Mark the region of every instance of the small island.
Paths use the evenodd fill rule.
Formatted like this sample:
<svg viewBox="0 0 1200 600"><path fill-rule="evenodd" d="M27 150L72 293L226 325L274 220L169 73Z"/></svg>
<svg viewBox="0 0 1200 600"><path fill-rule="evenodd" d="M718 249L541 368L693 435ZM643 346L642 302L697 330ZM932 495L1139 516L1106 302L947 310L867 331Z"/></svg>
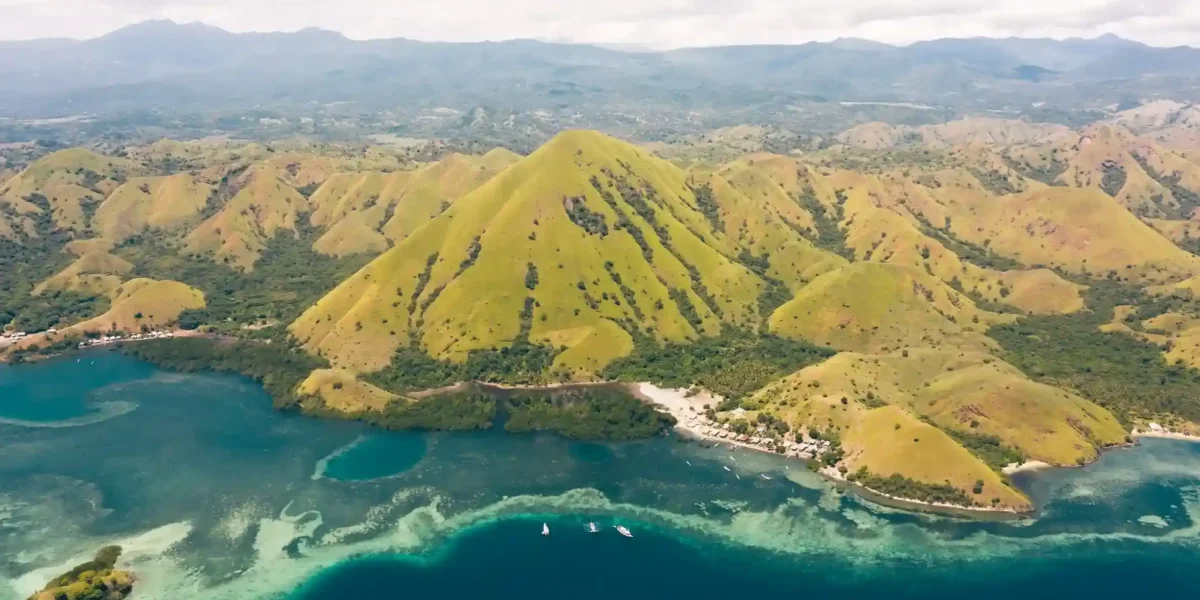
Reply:
<svg viewBox="0 0 1200 600"><path fill-rule="evenodd" d="M76 566L69 571L54 578L41 590L32 595L29 600L122 600L132 592L135 578L131 572L115 569L115 564L122 551L122 547L113 545L100 549L92 560Z"/></svg>

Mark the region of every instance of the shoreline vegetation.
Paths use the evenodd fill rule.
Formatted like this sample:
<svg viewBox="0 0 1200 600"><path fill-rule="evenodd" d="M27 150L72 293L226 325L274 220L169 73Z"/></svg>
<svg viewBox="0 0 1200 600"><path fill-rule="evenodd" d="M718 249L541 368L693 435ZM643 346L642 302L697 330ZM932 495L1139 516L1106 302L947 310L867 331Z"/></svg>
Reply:
<svg viewBox="0 0 1200 600"><path fill-rule="evenodd" d="M698 440L724 445L730 449L739 448L804 460L810 468L830 481L854 492L873 502L895 508L977 518L1018 518L1034 513L1037 507L1025 511L1004 507L959 504L942 500L928 500L889 493L890 489L878 489L920 485L906 478L895 476L882 477L874 474L864 477L862 471L843 473L835 465L822 461L819 456L807 457L789 449L782 453L773 445L743 441L735 437L722 437L711 427L705 427L702 420L705 415L699 407L719 404L723 399L706 391L663 388L651 383L633 384L639 397L663 407L678 420L675 430ZM1012 463L1000 469L1004 475L1058 468L1079 468L1091 463L1068 465L1053 465L1039 460L1027 460L1020 463ZM1164 438L1200 442L1200 436L1163 430L1157 431L1144 431L1134 428L1130 438ZM923 486L944 496L954 494L942 486ZM1133 443L1101 448L1097 458L1106 450L1133 446ZM968 499L965 492L957 490Z"/></svg>
<svg viewBox="0 0 1200 600"><path fill-rule="evenodd" d="M1159 431L1141 430L1135 428L1130 435L1135 438L1149 438L1168 439L1193 442L1200 442L1200 435L1182 432L1178 432L1166 430Z"/></svg>
<svg viewBox="0 0 1200 600"><path fill-rule="evenodd" d="M271 396L276 409L297 411L305 416L360 421L390 430L477 430L500 426L512 433L549 431L574 439L599 440L634 440L658 435L675 424L674 418L635 398L632 394L596 385L526 386L462 383L426 391L417 401L398 398L378 410L343 411L328 407L318 398L300 393L300 385L314 370L328 367L327 362L282 343L223 339L177 338L122 348L131 356L170 370L189 372L207 370L238 373L260 382Z"/></svg>
<svg viewBox="0 0 1200 600"><path fill-rule="evenodd" d="M928 488L939 498L954 496L954 492L969 500L965 492L946 486L929 486L898 476L883 477L872 475L868 478L863 477L863 472L844 474L835 466L841 458L841 448L832 443L825 445L804 435L804 441L779 444L763 442L761 437L734 435L728 430L706 424L701 407L705 405L717 406L722 399L706 391L693 393L685 389L663 388L651 383L638 383L635 387L639 396L668 410L680 423L674 428L686 436L707 442L723 445L731 449L738 448L780 455L789 458L803 460L810 469L837 485L853 491L873 502L906 510L915 510L962 516L1017 517L1028 513L1013 509L974 505L957 504L941 500L928 500L897 495L873 488L870 484L891 483L908 488ZM753 441L743 441L743 437Z"/></svg>
<svg viewBox="0 0 1200 600"><path fill-rule="evenodd" d="M67 572L55 577L41 590L30 596L28 600L122 600L131 594L136 578L131 572L115 569L116 562L122 552L121 546L112 545L100 549L92 560L77 565Z"/></svg>
<svg viewBox="0 0 1200 600"><path fill-rule="evenodd" d="M188 337L148 339L139 344L119 344L120 351L160 367L181 372L209 371L238 373L259 382L272 397L277 410L294 410L307 417L354 420L390 430L462 431L485 430L499 425L512 434L547 430L572 439L604 441L643 439L672 429L690 438L799 459L831 482L857 492L872 501L907 510L922 510L961 515L1023 515L1031 511L953 502L956 495L971 501L965 491L943 485L924 484L904 477L839 470L842 452L838 442L804 434L790 442L785 436L802 432L765 431L762 423L758 429L740 433L710 419L715 409L738 411L724 396L699 388L665 388L653 383L613 380L524 384L469 381L407 392L380 410L343 411L325 406L320 399L298 393L299 384L314 370L329 366L322 360L281 342L195 335ZM1130 437L1162 437L1200 441L1200 436L1160 429L1156 431L1134 429ZM1003 466L1003 475L1056 467L1040 461L1032 460ZM910 491L923 497L910 497L897 491Z"/></svg>

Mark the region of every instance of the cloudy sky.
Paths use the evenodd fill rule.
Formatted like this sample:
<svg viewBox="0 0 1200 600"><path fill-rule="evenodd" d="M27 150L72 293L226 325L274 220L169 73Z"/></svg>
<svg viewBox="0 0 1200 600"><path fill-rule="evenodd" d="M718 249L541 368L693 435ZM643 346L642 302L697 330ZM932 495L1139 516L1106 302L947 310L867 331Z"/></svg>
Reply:
<svg viewBox="0 0 1200 600"><path fill-rule="evenodd" d="M94 37L128 24L151 19L170 19L181 22L201 21L232 31L289 31L313 26L335 30L353 38L405 37L426 40L466 41L526 38L566 41L639 45L656 48L730 44L793 43L853 36L900 44L941 37L996 36L1053 37L1094 36L1110 32L1158 46L1189 45L1200 47L1200 0L595 0L0 0L0 39L26 39L42 37Z"/></svg>

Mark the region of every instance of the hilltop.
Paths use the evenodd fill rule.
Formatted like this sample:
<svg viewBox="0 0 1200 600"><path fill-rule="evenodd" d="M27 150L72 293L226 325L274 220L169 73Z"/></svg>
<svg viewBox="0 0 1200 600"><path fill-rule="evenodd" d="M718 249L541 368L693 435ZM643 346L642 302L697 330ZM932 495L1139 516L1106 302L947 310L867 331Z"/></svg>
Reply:
<svg viewBox="0 0 1200 600"><path fill-rule="evenodd" d="M291 328L305 347L330 359L336 366L378 371L398 348L412 344L434 357L463 359L469 351L507 345L522 339L559 348L554 367L594 375L612 359L631 352L635 336L648 335L660 341L680 341L718 332L722 323L753 327L760 318L755 300L766 282L703 240L718 235L696 205L696 197L683 172L641 150L593 132L567 132L465 196L344 283L306 313Z"/></svg>

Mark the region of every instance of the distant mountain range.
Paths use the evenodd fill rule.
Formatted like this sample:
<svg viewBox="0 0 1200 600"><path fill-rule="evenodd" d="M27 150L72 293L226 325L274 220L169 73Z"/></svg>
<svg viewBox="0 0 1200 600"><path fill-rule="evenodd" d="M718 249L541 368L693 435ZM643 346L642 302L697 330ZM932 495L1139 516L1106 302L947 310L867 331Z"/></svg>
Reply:
<svg viewBox="0 0 1200 600"><path fill-rule="evenodd" d="M518 41L474 43L441 43L394 39L355 41L331 31L308 29L293 33L232 33L208 25L153 21L130 26L92 40L48 39L0 43L0 117L40 117L82 113L299 107L338 102L357 103L360 110L445 106L462 109L486 104L519 110L560 109L634 112L658 108L696 110L754 106L783 111L792 102L867 101L916 102L959 109L1010 109L1040 102L1063 107L1091 107L1160 95L1190 101L1200 77L1200 50L1191 47L1157 48L1109 35L1094 39L942 39L899 47L864 40L842 39L827 43L699 48L659 52L632 52L589 45Z"/></svg>

